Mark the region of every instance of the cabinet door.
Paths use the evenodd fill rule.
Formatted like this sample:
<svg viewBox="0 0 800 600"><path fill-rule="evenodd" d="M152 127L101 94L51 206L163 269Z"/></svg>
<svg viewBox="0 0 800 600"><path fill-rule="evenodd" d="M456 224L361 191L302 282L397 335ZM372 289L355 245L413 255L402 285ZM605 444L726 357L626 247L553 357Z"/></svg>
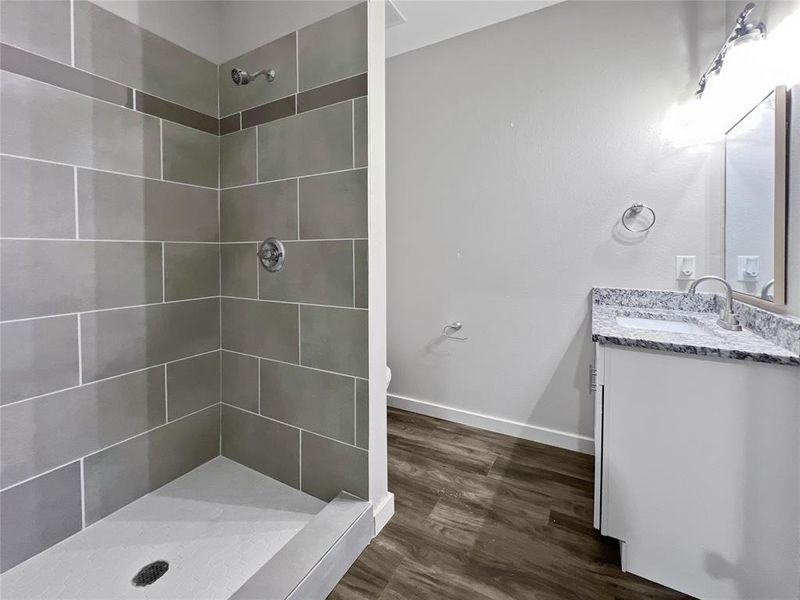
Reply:
<svg viewBox="0 0 800 600"><path fill-rule="evenodd" d="M626 542L628 571L696 596L706 598L795 598L800 587L800 525L800 369L741 361L686 357L676 354L606 348L603 413L603 489L602 508L604 533Z"/></svg>

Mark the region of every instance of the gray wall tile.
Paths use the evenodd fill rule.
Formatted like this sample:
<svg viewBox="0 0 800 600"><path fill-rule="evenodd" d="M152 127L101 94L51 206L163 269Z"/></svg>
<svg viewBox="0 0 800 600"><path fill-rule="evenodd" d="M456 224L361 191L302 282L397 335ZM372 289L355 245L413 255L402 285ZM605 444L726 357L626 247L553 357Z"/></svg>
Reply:
<svg viewBox="0 0 800 600"><path fill-rule="evenodd" d="M171 423L90 456L84 460L85 501L86 525L90 524L217 456L219 452L219 408L214 406L199 413Z"/></svg>
<svg viewBox="0 0 800 600"><path fill-rule="evenodd" d="M51 164L3 156L0 161L0 231L4 237L34 237L71 238L75 236L74 192L73 169L62 165Z"/></svg>
<svg viewBox="0 0 800 600"><path fill-rule="evenodd" d="M0 408L1 481L4 488L165 423L164 380L164 368L156 367L150 369L17 403Z"/></svg>
<svg viewBox="0 0 800 600"><path fill-rule="evenodd" d="M302 436L302 490L327 502L331 500L342 490L364 499L368 498L368 451L347 445L303 431Z"/></svg>
<svg viewBox="0 0 800 600"><path fill-rule="evenodd" d="M3 404L73 386L78 384L78 350L77 315L5 323L0 326L0 404Z"/></svg>
<svg viewBox="0 0 800 600"><path fill-rule="evenodd" d="M229 406L222 405L222 455L293 487L299 488L299 430Z"/></svg>
<svg viewBox="0 0 800 600"><path fill-rule="evenodd" d="M259 160L259 181L266 181L304 175L347 169L353 166L353 146L352 107L349 101L258 126Z"/></svg>
<svg viewBox="0 0 800 600"><path fill-rule="evenodd" d="M252 128L220 137L220 185L224 188L257 182L256 163L256 129Z"/></svg>
<svg viewBox="0 0 800 600"><path fill-rule="evenodd" d="M301 350L302 364L336 372L363 377L368 377L368 312L363 310L309 306L300 306Z"/></svg>
<svg viewBox="0 0 800 600"><path fill-rule="evenodd" d="M271 236L284 240L297 239L297 181L288 180L221 191L220 199L221 238L223 242L244 241L261 241Z"/></svg>
<svg viewBox="0 0 800 600"><path fill-rule="evenodd" d="M219 70L219 87L220 117L288 96L296 92L296 51L295 32L289 34L220 65ZM237 67L252 73L264 68L274 68L277 76L273 82L267 84L263 77L246 86L237 86L232 83L231 69Z"/></svg>
<svg viewBox="0 0 800 600"><path fill-rule="evenodd" d="M165 300L173 300L206 297L219 295L220 269L220 252L218 244L166 243L164 247L164 272Z"/></svg>
<svg viewBox="0 0 800 600"><path fill-rule="evenodd" d="M258 245L254 243L244 244L221 244L222 284L222 295L253 298L257 297L257 289L258 273L261 269L257 256Z"/></svg>
<svg viewBox="0 0 800 600"><path fill-rule="evenodd" d="M354 378L331 374L302 367L264 360L261 363L261 414L292 425L349 443L354 443L354 405L355 399Z"/></svg>
<svg viewBox="0 0 800 600"><path fill-rule="evenodd" d="M181 182L210 187L218 187L219 155L219 140L218 136L203 132L167 121L163 121L163 177L167 180Z"/></svg>
<svg viewBox="0 0 800 600"><path fill-rule="evenodd" d="M354 167L366 167L368 164L368 98L359 98L354 101Z"/></svg>
<svg viewBox="0 0 800 600"><path fill-rule="evenodd" d="M0 292L0 312L5 320L123 306L161 301L161 249L159 244L148 243L24 240L3 240L0 244L2 251L0 262L4 283Z"/></svg>
<svg viewBox="0 0 800 600"><path fill-rule="evenodd" d="M76 462L0 493L0 529L4 533L0 539L0 572L5 571L79 531L82 526L80 464Z"/></svg>
<svg viewBox="0 0 800 600"><path fill-rule="evenodd" d="M359 379L356 382L356 445L361 448L368 449L369 445L369 380Z"/></svg>
<svg viewBox="0 0 800 600"><path fill-rule="evenodd" d="M205 299L83 314L81 321L83 376L86 382L210 351L219 347L219 301L215 299Z"/></svg>
<svg viewBox="0 0 800 600"><path fill-rule="evenodd" d="M5 44L0 44L0 68L33 79L129 108L133 108L133 89L91 74Z"/></svg>
<svg viewBox="0 0 800 600"><path fill-rule="evenodd" d="M85 239L111 239L177 241L201 241L212 242L218 240L218 204L217 191L181 184L88 170L78 169L79 222L80 236Z"/></svg>
<svg viewBox="0 0 800 600"><path fill-rule="evenodd" d="M222 348L253 355L296 363L298 359L299 339L297 305L254 300L243 300L222 298Z"/></svg>
<svg viewBox="0 0 800 600"><path fill-rule="evenodd" d="M215 352L167 364L167 371L168 419L173 420L220 402L220 352Z"/></svg>
<svg viewBox="0 0 800 600"><path fill-rule="evenodd" d="M254 412L258 412L259 359L222 350L222 402Z"/></svg>
<svg viewBox="0 0 800 600"><path fill-rule="evenodd" d="M342 241L300 241L286 242L286 259L283 269L277 272L268 272L264 268L259 269L260 288L259 292L261 299L289 301L342 306L353 306L353 243L349 240Z"/></svg>
<svg viewBox="0 0 800 600"><path fill-rule="evenodd" d="M19 0L4 0L0 5L0 38L3 42L69 65L71 56L70 5L69 0L43 0L39 1Z"/></svg>
<svg viewBox="0 0 800 600"><path fill-rule="evenodd" d="M0 75L0 118L4 124L0 131L0 143L5 153L151 177L160 178L160 140L159 121L153 117L146 115L3 71Z"/></svg>
<svg viewBox="0 0 800 600"><path fill-rule="evenodd" d="M358 308L368 308L368 242L365 240L355 240L354 243L355 299L354 305Z"/></svg>
<svg viewBox="0 0 800 600"><path fill-rule="evenodd" d="M213 116L217 116L216 65L201 57L91 3L80 0L75 1L75 66Z"/></svg>
<svg viewBox="0 0 800 600"><path fill-rule="evenodd" d="M300 90L305 90L348 77L367 71L367 2L358 5L301 29L298 33L299 71Z"/></svg>
<svg viewBox="0 0 800 600"><path fill-rule="evenodd" d="M368 215L367 170L360 169L336 173L301 178L299 182L300 222L300 239L351 238L366 238L368 234Z"/></svg>

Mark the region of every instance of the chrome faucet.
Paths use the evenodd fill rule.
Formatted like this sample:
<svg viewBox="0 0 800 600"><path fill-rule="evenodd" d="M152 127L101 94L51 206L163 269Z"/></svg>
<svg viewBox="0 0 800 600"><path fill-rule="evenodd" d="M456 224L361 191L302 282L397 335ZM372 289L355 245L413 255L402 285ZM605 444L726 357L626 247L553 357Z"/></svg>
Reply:
<svg viewBox="0 0 800 600"><path fill-rule="evenodd" d="M720 277L714 276L703 276L693 281L688 290L688 294L694 294L699 283L708 280L712 280L720 282L726 287L726 304L722 309L717 324L722 328L733 331L741 331L742 327L736 314L733 308L733 290L729 283Z"/></svg>

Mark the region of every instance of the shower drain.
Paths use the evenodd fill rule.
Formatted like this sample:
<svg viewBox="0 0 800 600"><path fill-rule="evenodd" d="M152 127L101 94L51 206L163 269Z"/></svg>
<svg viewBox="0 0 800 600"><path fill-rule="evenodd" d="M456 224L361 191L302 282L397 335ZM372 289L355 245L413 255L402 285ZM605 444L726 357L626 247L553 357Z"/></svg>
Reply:
<svg viewBox="0 0 800 600"><path fill-rule="evenodd" d="M145 566L136 574L132 580L133 586L141 587L149 585L153 583L166 573L169 568L169 563L160 559L159 561L155 561Z"/></svg>

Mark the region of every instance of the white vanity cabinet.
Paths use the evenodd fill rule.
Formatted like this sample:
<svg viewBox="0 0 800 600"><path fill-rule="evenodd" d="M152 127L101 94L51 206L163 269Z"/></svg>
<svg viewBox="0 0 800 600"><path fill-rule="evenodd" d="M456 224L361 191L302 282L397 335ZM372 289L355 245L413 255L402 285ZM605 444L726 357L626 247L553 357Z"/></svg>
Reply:
<svg viewBox="0 0 800 600"><path fill-rule="evenodd" d="M595 525L603 534L621 541L623 569L702 599L788 600L800 598L800 368L645 350L598 344L596 348L596 454Z"/></svg>

